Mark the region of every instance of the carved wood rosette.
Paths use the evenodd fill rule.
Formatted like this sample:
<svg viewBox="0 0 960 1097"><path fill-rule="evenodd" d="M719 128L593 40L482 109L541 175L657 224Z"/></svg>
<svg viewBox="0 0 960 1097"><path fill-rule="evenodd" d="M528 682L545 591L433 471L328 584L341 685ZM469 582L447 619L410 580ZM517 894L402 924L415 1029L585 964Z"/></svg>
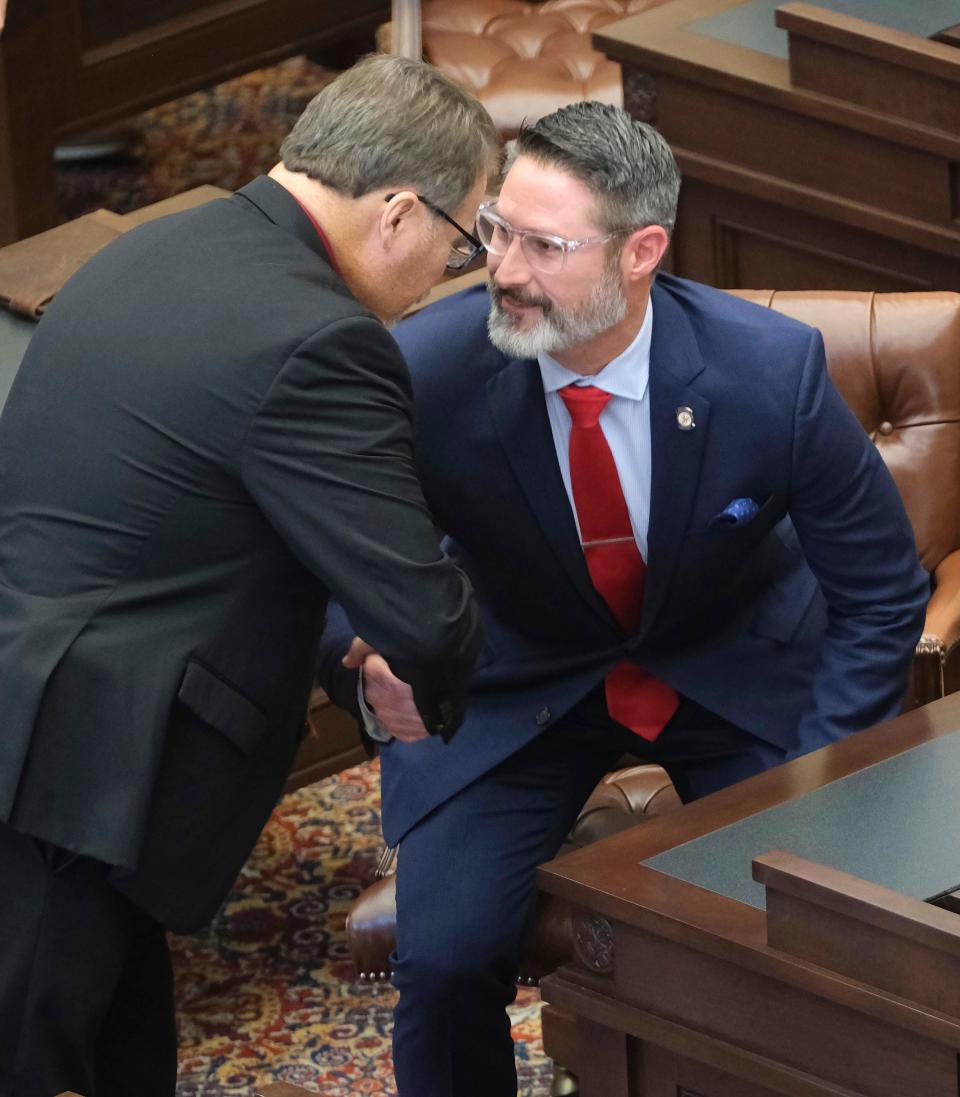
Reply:
<svg viewBox="0 0 960 1097"><path fill-rule="evenodd" d="M573 922L574 950L577 961L589 970L601 974L611 974L614 969L614 942L612 926L608 920L600 916L579 912L574 915Z"/></svg>
<svg viewBox="0 0 960 1097"><path fill-rule="evenodd" d="M653 124L656 119L656 84L653 76L631 65L623 65L623 76L624 108L637 120Z"/></svg>

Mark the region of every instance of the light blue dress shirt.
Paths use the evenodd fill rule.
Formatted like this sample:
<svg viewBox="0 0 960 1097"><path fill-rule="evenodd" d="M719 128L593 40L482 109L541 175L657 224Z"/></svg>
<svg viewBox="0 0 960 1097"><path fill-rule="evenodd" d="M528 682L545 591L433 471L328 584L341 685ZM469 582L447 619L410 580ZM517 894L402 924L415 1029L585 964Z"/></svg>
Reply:
<svg viewBox="0 0 960 1097"><path fill-rule="evenodd" d="M538 356L550 424L562 478L576 520L569 461L570 415L559 393L560 389L570 384L591 385L610 393L612 397L601 414L600 424L615 461L635 537L642 556L646 562L651 488L651 461L649 369L653 319L652 302L648 300L645 316L639 333L628 347L594 376L586 377L568 370L545 353Z"/></svg>

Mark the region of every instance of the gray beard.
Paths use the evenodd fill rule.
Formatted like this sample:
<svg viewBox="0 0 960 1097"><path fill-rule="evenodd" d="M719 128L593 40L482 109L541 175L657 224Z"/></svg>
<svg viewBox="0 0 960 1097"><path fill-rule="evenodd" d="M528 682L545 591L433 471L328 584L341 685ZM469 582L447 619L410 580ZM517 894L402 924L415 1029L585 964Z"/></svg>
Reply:
<svg viewBox="0 0 960 1097"><path fill-rule="evenodd" d="M514 320L503 309L500 303L503 294L491 281L490 286L490 309L488 317L488 332L490 340L497 349L512 358L536 358L540 353L555 354L585 343L622 321L627 314L628 302L623 290L618 270L606 268L585 302L578 307L560 307L543 298L526 299L517 294L519 301L534 301L541 307L541 317L533 327L525 331L517 331Z"/></svg>

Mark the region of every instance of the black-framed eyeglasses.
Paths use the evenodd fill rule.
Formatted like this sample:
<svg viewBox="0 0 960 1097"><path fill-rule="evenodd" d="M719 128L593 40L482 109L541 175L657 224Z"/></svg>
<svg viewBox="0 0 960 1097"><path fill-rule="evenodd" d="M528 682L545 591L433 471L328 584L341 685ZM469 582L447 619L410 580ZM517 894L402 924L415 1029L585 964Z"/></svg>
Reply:
<svg viewBox="0 0 960 1097"><path fill-rule="evenodd" d="M475 260L485 249L483 243L474 235L466 230L454 219L442 209L423 196L416 193L415 197L432 212L443 219L461 234L452 244L446 263L446 269L453 271L460 271ZM389 202L395 196L395 192L385 196L385 201Z"/></svg>

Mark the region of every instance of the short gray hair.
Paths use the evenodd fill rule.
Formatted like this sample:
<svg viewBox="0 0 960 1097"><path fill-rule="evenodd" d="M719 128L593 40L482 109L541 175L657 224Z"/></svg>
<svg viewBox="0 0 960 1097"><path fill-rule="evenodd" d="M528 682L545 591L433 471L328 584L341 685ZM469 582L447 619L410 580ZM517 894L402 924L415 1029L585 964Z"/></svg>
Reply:
<svg viewBox="0 0 960 1097"><path fill-rule="evenodd" d="M608 232L640 226L659 225L671 234L675 223L681 175L668 144L653 126L633 119L624 109L594 101L573 103L548 115L531 125L523 127L510 148L510 160L526 155L543 164L566 171L585 184L596 196L599 224Z"/></svg>
<svg viewBox="0 0 960 1097"><path fill-rule="evenodd" d="M491 118L481 104L430 65L423 62L381 54L368 55L320 91L308 105L279 150L286 169L299 172L339 192L357 198L383 187L412 187L446 212L454 212L460 207L481 174L495 178L500 163L500 139Z"/></svg>

